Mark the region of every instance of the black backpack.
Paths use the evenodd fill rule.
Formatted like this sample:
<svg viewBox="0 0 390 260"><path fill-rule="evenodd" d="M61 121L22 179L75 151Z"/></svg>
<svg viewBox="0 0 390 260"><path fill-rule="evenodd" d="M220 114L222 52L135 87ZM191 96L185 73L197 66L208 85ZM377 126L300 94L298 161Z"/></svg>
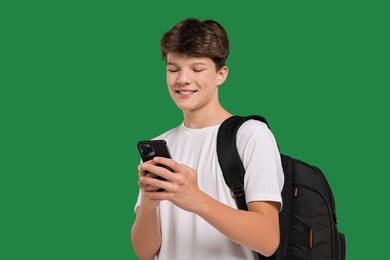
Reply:
<svg viewBox="0 0 390 260"><path fill-rule="evenodd" d="M265 257L259 254L260 259L285 260L344 260L346 253L346 244L344 234L338 232L334 197L325 175L316 167L285 155L280 155L285 179L282 193L283 209L279 215L280 225L280 246L272 257ZM252 119L261 121L268 125L263 117L254 115L245 117L233 116L222 123L218 131L217 144L217 151L219 163L226 183L230 188L235 197L239 209L247 210L243 183L245 171L236 147L236 134L240 126L246 121Z"/></svg>

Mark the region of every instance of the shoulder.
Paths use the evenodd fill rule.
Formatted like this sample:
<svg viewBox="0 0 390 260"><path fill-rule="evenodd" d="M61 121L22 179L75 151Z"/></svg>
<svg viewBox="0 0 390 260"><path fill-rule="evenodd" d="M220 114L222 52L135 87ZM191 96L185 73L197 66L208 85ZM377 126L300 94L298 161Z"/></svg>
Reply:
<svg viewBox="0 0 390 260"><path fill-rule="evenodd" d="M273 134L266 124L260 121L256 120L248 120L240 127L237 133L237 138L236 142L239 149L245 149L250 147L262 150L275 149L277 148L277 144L275 138Z"/></svg>
<svg viewBox="0 0 390 260"><path fill-rule="evenodd" d="M243 127L250 128L264 128L269 129L267 125L265 123L258 120L253 119L249 119L251 120L247 120L244 124L243 122Z"/></svg>
<svg viewBox="0 0 390 260"><path fill-rule="evenodd" d="M272 134L270 130L266 124L262 122L257 120L252 119L243 123L243 124L239 129L237 133L238 136L243 136L243 137L247 136L258 135L267 135Z"/></svg>

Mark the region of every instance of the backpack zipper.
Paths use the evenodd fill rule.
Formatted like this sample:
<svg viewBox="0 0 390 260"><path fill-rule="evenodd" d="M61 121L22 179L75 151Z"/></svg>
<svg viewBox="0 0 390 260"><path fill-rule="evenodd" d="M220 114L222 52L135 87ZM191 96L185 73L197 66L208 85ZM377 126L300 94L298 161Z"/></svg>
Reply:
<svg viewBox="0 0 390 260"><path fill-rule="evenodd" d="M330 219L331 234L332 250L332 259L335 259L336 256L334 247L335 241L334 242L335 231L333 227L334 217L332 213L332 208L330 204L323 194L310 186L300 183L295 183L294 186L294 197L298 197L298 191L300 187L311 191L316 193L317 194L322 198L325 203L327 207L329 216L331 216Z"/></svg>

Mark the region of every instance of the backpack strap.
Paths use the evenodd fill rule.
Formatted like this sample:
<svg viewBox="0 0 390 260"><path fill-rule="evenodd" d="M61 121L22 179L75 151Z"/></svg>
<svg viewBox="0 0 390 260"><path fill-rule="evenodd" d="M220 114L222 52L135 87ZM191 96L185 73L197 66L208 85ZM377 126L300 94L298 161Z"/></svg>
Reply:
<svg viewBox="0 0 390 260"><path fill-rule="evenodd" d="M224 121L219 128L217 138L217 154L219 163L226 183L231 190L235 198L238 208L242 210L247 210L247 207L244 189L244 183L245 169L243 165L236 146L236 137L239 127L245 122L251 119L258 120L265 123L269 127L267 122L264 117L253 115L244 117L238 116L232 116Z"/></svg>
<svg viewBox="0 0 390 260"><path fill-rule="evenodd" d="M219 128L217 138L217 154L219 163L226 183L231 190L235 198L238 209L244 210L248 210L245 196L244 183L245 169L243 165L236 146L236 137L239 127L245 122L251 119L257 120L262 122L269 126L264 117L256 115L243 117L239 116L232 116L224 121ZM265 257L258 253L257 254L261 260L273 260L277 258L275 254L269 257Z"/></svg>

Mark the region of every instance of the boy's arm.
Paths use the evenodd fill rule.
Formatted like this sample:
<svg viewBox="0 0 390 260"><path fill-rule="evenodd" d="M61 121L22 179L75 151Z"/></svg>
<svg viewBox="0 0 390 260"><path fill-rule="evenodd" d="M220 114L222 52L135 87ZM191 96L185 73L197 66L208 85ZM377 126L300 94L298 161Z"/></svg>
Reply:
<svg viewBox="0 0 390 260"><path fill-rule="evenodd" d="M149 260L153 258L158 252L160 248L161 242L161 236L160 227L157 208L151 208L144 207L141 202L141 205L137 208L136 213L136 218L132 227L131 233L131 237L134 250L137 256L142 260Z"/></svg>
<svg viewBox="0 0 390 260"><path fill-rule="evenodd" d="M131 232L131 238L134 250L137 256L142 260L149 260L153 258L157 254L160 249L161 243L161 234L160 223L158 213L158 208L160 201L151 199L144 196L144 192L155 192L158 188L139 182L141 201L139 205L136 210L136 218L133 224ZM142 170L140 164L138 167L138 172L139 178L146 176L152 176L151 173ZM143 164L154 164L150 161Z"/></svg>
<svg viewBox="0 0 390 260"><path fill-rule="evenodd" d="M169 181L162 181L155 178L141 177L139 182L144 184L165 189L165 192L145 192L144 196L152 200L167 200L184 210L195 213L204 219L231 240L243 246L260 253L265 256L272 255L279 245L280 234L279 233L279 206L277 202L252 202L248 203L249 212L232 208L214 199L199 189L197 182L197 175L196 171L182 164L179 164L173 160L160 157L154 158L155 164L160 163L169 167L173 172L170 171L165 168L153 165L141 164L142 170L151 172L164 178Z"/></svg>
<svg viewBox="0 0 390 260"><path fill-rule="evenodd" d="M279 210L278 203L272 202L252 202L248 203L248 211L245 211L232 208L213 199L206 194L204 194L202 203L195 213L200 216L217 229L227 237L238 244L251 249L265 256L270 256L275 252L279 245L280 238L279 227Z"/></svg>

